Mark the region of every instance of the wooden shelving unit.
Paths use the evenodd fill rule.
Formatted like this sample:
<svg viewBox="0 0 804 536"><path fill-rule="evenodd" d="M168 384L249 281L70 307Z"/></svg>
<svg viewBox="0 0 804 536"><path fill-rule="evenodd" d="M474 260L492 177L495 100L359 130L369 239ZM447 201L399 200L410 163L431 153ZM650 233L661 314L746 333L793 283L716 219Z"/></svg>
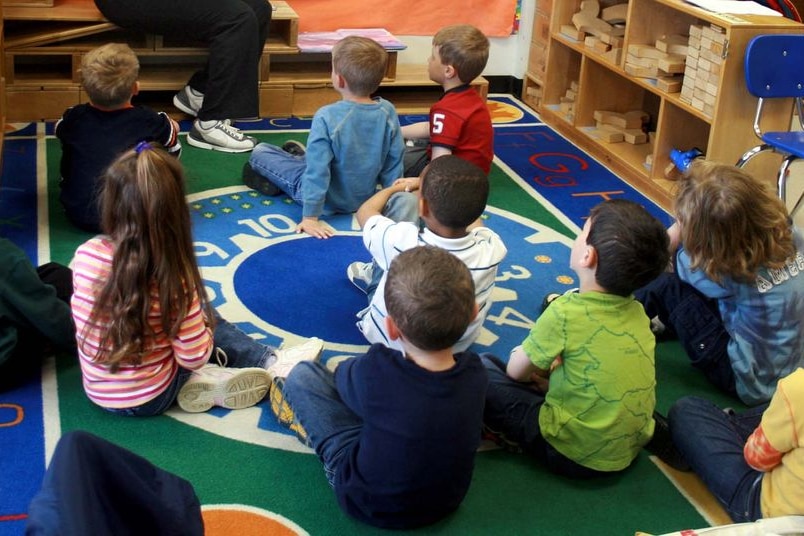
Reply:
<svg viewBox="0 0 804 536"><path fill-rule="evenodd" d="M752 128L756 100L745 88L743 68L744 51L750 39L761 33L804 33L804 25L781 17L736 15L712 13L679 0L629 0L622 53L617 61L560 32L562 25L572 24L572 16L580 10L580 0L572 0L551 4L549 37L544 47L546 58L543 72L527 71L522 98L535 106L542 119L666 208L671 202L675 182L665 179L664 171L670 162L669 153L672 148L688 149L695 146L703 150L708 158L734 164L744 151L758 143ZM651 45L664 36L676 34L689 35L692 25L717 29L725 38L719 72L710 82L719 88L706 112L681 98L681 93L668 93L658 88L654 79L631 76L625 71L626 52L630 45ZM639 109L649 113L650 142L646 144L608 143L590 134L595 124L594 113L597 109L624 112ZM790 127L792 103L768 103L766 129L781 130ZM760 157L749 163L748 171L774 185L779 163L777 157ZM563 97L572 86L577 87L572 115L563 112L560 106ZM539 103L528 97L529 88L539 87Z"/></svg>
<svg viewBox="0 0 804 536"><path fill-rule="evenodd" d="M182 88L192 73L206 61L207 49L202 43L187 42L156 35L147 35L122 29L105 20L91 0L54 0L52 7L5 7L3 15L5 43L2 47L8 104L8 121L52 120L59 118L67 107L87 101L81 89L78 71L83 54L101 44L114 41L128 43L138 55L141 65L140 82L141 92L140 102L147 101L148 92L174 91ZM299 17L287 2L275 0L270 35L261 58L259 84L261 116L310 116L322 105L337 100L339 96L332 87L330 74L331 54L301 53L297 47ZM397 69L397 51L389 51L389 68L379 93L399 107L400 113L424 113L441 94L440 88L427 78L426 65ZM488 82L481 77L472 84L485 97L488 92Z"/></svg>

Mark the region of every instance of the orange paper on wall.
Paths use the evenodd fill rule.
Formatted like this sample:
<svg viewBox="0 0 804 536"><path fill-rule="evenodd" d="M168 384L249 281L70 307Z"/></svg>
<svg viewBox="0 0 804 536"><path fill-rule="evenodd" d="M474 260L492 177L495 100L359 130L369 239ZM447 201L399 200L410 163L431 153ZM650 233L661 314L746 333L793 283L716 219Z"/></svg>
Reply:
<svg viewBox="0 0 804 536"><path fill-rule="evenodd" d="M512 34L517 0L444 0L432 1L390 0L350 0L345 2L329 0L289 0L288 4L299 15L300 32L334 31L340 28L384 28L396 35L433 35L442 27L450 24L465 23L478 27L489 37L506 37Z"/></svg>

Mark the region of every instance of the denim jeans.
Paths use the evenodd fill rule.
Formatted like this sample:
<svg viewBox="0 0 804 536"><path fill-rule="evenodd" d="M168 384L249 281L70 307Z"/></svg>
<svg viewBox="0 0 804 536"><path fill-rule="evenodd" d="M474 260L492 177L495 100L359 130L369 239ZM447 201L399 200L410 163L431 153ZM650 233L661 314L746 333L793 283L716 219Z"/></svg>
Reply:
<svg viewBox="0 0 804 536"><path fill-rule="evenodd" d="M251 367L266 368L272 360L276 360L275 352L273 348L260 344L216 313L216 325L214 333L214 346L226 354L225 362L218 363L215 349L210 359L210 363L233 368L247 368ZM192 375L193 371L180 367L176 375L166 389L156 397L142 405L130 408L103 408L112 413L128 416L152 416L161 414L168 410L174 403L180 390Z"/></svg>
<svg viewBox="0 0 804 536"><path fill-rule="evenodd" d="M543 462L555 473L574 478L584 478L612 474L591 469L578 464L563 455L553 448L541 435L539 420L539 413L545 399L544 395L532 389L530 385L515 381L506 374L506 364L495 356L486 353L479 356L487 371L489 378L484 415L484 423L495 432L503 435L506 439L515 443L523 449L524 453Z"/></svg>
<svg viewBox="0 0 804 536"><path fill-rule="evenodd" d="M693 366L701 370L710 382L725 392L736 396L736 388L735 377L728 354L728 345L730 338L723 325L716 300L706 297L690 285L684 282L675 273L663 273L656 279L634 293L637 300L642 303L649 318L658 317L668 330L668 335L677 337L685 350Z"/></svg>
<svg viewBox="0 0 804 536"><path fill-rule="evenodd" d="M363 424L362 419L343 403L337 391L334 379L334 374L319 362L302 361L292 369L284 383L283 392L286 401L292 407L297 421L306 431L309 443L323 463L325 474L331 486L334 482L336 471L341 462L357 445Z"/></svg>
<svg viewBox="0 0 804 536"><path fill-rule="evenodd" d="M763 473L755 470L746 463L743 454L743 449L747 439L759 424L767 403L738 414L730 410L722 410L714 404L704 399L689 396L678 400L671 408L668 415L669 424L674 443L684 458L730 515L734 522L750 522L761 518L760 495Z"/></svg>
<svg viewBox="0 0 804 536"><path fill-rule="evenodd" d="M295 156L274 145L266 143L260 143L252 151L249 162L253 170L265 177L273 184L279 188L296 203L303 205L302 192L302 177L306 169L306 156Z"/></svg>

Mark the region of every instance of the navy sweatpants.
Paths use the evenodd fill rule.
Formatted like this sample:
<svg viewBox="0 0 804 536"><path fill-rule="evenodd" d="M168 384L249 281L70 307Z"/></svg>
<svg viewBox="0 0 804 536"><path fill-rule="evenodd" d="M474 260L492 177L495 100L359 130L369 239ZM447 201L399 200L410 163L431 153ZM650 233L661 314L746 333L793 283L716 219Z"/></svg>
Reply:
<svg viewBox="0 0 804 536"><path fill-rule="evenodd" d="M61 436L45 476L42 487L30 504L26 535L159 535L203 535L204 531L199 500L189 482L155 466L145 459L121 447L83 431L73 431Z"/></svg>

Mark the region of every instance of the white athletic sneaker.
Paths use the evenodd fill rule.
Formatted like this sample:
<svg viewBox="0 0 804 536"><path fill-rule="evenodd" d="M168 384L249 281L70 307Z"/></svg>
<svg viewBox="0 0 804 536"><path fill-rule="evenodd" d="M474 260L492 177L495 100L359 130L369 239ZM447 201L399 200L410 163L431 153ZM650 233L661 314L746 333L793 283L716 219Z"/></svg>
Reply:
<svg viewBox="0 0 804 536"><path fill-rule="evenodd" d="M187 84L184 88L174 95L173 100L174 106L180 110L194 117L196 117L203 104L204 96L203 94L193 89Z"/></svg>
<svg viewBox="0 0 804 536"><path fill-rule="evenodd" d="M291 348L275 350L276 361L266 368L268 373L272 378L286 378L294 366L302 361L314 361L318 359L323 349L323 341L317 337L313 337L304 343Z"/></svg>
<svg viewBox="0 0 804 536"><path fill-rule="evenodd" d="M253 406L262 400L270 390L271 378L267 371L259 367L243 368L226 368L213 364L208 364L193 373L189 380L183 385L178 394L177 399L178 404L182 410L192 413L205 412L214 406L218 406L229 409L241 409Z"/></svg>
<svg viewBox="0 0 804 536"><path fill-rule="evenodd" d="M371 282L373 273L373 263L369 262L352 262L347 268L347 277L356 287L364 293L367 293L368 286Z"/></svg>
<svg viewBox="0 0 804 536"><path fill-rule="evenodd" d="M246 135L241 131L232 125L229 120L219 121L215 122L210 128L203 128L200 121L196 119L191 130L188 135L187 140L190 145L201 148L233 153L247 152L252 150L257 145L257 139Z"/></svg>

